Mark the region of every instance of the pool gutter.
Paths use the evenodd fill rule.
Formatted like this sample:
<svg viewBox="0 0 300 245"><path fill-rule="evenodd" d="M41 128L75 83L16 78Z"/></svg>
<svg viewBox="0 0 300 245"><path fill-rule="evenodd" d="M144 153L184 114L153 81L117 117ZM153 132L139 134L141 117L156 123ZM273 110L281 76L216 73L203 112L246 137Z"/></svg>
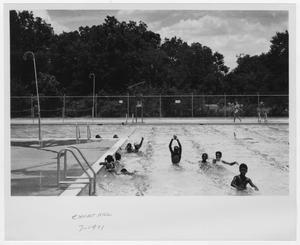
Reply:
<svg viewBox="0 0 300 245"><path fill-rule="evenodd" d="M114 155L120 148L128 139L129 138L120 138L118 142L117 142L106 152L92 165L92 167L96 174L98 174L104 166L103 165L99 165L99 163L104 162L105 162L105 157L108 155ZM67 189L60 194L60 196L77 196L89 185L87 184L83 184L77 183L79 184L74 183L74 184L69 185ZM87 175L83 174L77 178L74 182L82 182L82 179L79 178L84 177ZM92 171L88 170L88 173L92 175Z"/></svg>

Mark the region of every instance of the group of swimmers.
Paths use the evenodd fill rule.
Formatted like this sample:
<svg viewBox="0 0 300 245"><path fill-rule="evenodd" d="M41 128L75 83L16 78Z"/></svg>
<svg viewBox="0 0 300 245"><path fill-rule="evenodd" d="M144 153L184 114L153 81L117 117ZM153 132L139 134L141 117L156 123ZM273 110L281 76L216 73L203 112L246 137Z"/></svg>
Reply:
<svg viewBox="0 0 300 245"><path fill-rule="evenodd" d="M208 160L208 154L203 152L202 156L202 160L200 163L200 168L204 170L209 168L216 164L220 163L232 166L235 165L239 165L239 167L240 175L234 176L234 177L230 185L238 190L245 190L248 183L252 187L258 192L258 186L254 185L250 178L246 177L246 174L248 170L248 166L244 163L240 164L236 161L232 162L228 162L222 159L222 152L218 151L215 154L215 159L212 160L212 165ZM116 152L114 157L111 155L106 156L105 161L99 164L104 165L107 171L119 175L134 175L137 171L129 172L120 162L121 158L121 154L118 152ZM179 140L175 134L169 144L169 148L171 155L171 160L173 165L178 166L180 162L182 153L182 146ZM127 153L137 153L143 144L144 139L143 136L140 142L134 144L128 143L125 148ZM176 143L178 144L172 147L174 141L178 142Z"/></svg>
<svg viewBox="0 0 300 245"><path fill-rule="evenodd" d="M257 192L259 190L257 186L253 184L252 180L250 178L246 177L246 174L248 170L248 166L244 163L240 164L240 166L238 162L234 161L235 162L228 162L224 160L220 159L222 158L222 152L218 151L215 154L216 158L212 160L213 164L220 163L226 164L231 166L237 164L235 165L239 165L239 166L240 175L234 176L234 177L230 185L238 190L244 190L247 188L247 184L251 184L249 185L254 188ZM209 162L207 162L208 156L208 154L207 153L203 153L202 156L201 166L199 166L203 169L206 169L210 167Z"/></svg>

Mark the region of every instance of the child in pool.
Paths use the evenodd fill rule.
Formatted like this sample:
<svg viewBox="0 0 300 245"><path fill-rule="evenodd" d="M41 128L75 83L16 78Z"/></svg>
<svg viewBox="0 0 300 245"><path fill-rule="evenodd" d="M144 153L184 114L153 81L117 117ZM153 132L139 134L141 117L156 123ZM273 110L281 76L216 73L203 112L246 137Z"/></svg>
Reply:
<svg viewBox="0 0 300 245"><path fill-rule="evenodd" d="M176 135L174 135L169 144L169 149L171 153L171 160L173 164L179 164L179 163L181 159L182 149L182 147L179 140L178 139ZM172 147L173 140L176 140L178 144L178 146L174 146L173 150Z"/></svg>
<svg viewBox="0 0 300 245"><path fill-rule="evenodd" d="M200 168L204 170L205 170L211 167L210 163L207 161L208 157L208 154L207 153L203 153L202 156L202 161L200 163Z"/></svg>
<svg viewBox="0 0 300 245"><path fill-rule="evenodd" d="M246 175L248 168L246 164L242 163L239 167L240 175L235 176L232 181L230 185L238 190L245 190L248 183L249 183L251 187L252 187L257 191L259 190L257 186L253 184L253 183L250 178L246 177Z"/></svg>
<svg viewBox="0 0 300 245"><path fill-rule="evenodd" d="M134 150L131 143L129 143L127 144L125 150L126 148L127 153L137 153L141 147L144 139L142 136L140 143L139 144L135 143L134 146Z"/></svg>
<svg viewBox="0 0 300 245"><path fill-rule="evenodd" d="M215 153L216 157L217 158L213 159L213 163L215 164L219 162L223 163L224 164L230 165L231 166L236 164L239 165L238 162L234 161L235 162L228 162L224 160L220 159L222 158L222 152L218 151Z"/></svg>
<svg viewBox="0 0 300 245"><path fill-rule="evenodd" d="M113 156L109 155L108 154L105 158L105 162L102 162L98 164L100 165L104 165L106 170L109 172L111 172L115 171L115 167L114 160Z"/></svg>
<svg viewBox="0 0 300 245"><path fill-rule="evenodd" d="M136 171L132 172L130 172L125 168L123 167L125 166L120 163L121 158L121 154L117 152L116 151L115 158L116 159L115 164L116 168L115 169L115 173L118 175L122 175L120 174L127 175L133 175L137 172ZM122 169L119 171L116 170L117 166L118 167Z"/></svg>

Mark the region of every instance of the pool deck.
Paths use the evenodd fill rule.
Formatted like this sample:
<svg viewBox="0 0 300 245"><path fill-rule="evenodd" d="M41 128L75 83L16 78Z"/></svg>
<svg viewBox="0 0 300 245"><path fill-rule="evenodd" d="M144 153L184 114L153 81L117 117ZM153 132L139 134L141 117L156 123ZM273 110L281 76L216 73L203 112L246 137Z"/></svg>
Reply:
<svg viewBox="0 0 300 245"><path fill-rule="evenodd" d="M126 124L126 118L119 118L64 118L66 119L58 118L42 118L41 123L45 125L77 125L75 124L84 125L88 124L91 125L118 125L122 124L133 125L160 125L193 124L200 124L207 125L205 124L214 125L232 125L236 124L240 125L255 124L265 125L272 124L289 124L289 117L270 117L267 123L258 123L257 117L242 117L242 123L237 120L235 124L232 117L210 117L176 118L143 118L143 123L140 117L137 121L130 119L132 118L128 119ZM39 123L37 119L27 118L12 118L11 121L11 125L30 125Z"/></svg>
<svg viewBox="0 0 300 245"><path fill-rule="evenodd" d="M32 145L19 145L11 146L11 196L58 196L68 187L62 188L57 188L57 152L69 145L48 145L41 148L33 143ZM92 164L98 162L99 158L106 156L106 154L117 141L114 139L102 139L97 141L78 144L76 145L87 159L88 162ZM68 159L68 174L75 176L80 176L83 172L79 166L71 156ZM16 141L22 143L29 139L21 139Z"/></svg>
<svg viewBox="0 0 300 245"><path fill-rule="evenodd" d="M105 157L108 155L114 155L127 140L127 138L121 138L104 154L91 166L96 174L98 174L103 167L103 165L99 165L99 163L104 162L105 162ZM72 184L68 186L68 188L61 193L60 196L77 196L81 194L88 186L88 184L86 184L76 183L77 182L79 182L83 179L81 178L87 176L84 174L82 174L79 178L74 181L75 183ZM92 176L93 174L91 170L87 170L88 174Z"/></svg>

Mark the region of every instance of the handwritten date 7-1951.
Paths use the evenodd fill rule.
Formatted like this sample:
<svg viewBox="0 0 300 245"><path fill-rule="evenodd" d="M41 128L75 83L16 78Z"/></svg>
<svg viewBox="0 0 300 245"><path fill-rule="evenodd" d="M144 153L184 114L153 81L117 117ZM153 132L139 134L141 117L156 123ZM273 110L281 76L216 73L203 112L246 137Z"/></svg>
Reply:
<svg viewBox="0 0 300 245"><path fill-rule="evenodd" d="M95 225L81 225L77 226L79 227L79 232L88 231L94 231L98 230L100 231L104 229L104 225L99 225L93 224Z"/></svg>

